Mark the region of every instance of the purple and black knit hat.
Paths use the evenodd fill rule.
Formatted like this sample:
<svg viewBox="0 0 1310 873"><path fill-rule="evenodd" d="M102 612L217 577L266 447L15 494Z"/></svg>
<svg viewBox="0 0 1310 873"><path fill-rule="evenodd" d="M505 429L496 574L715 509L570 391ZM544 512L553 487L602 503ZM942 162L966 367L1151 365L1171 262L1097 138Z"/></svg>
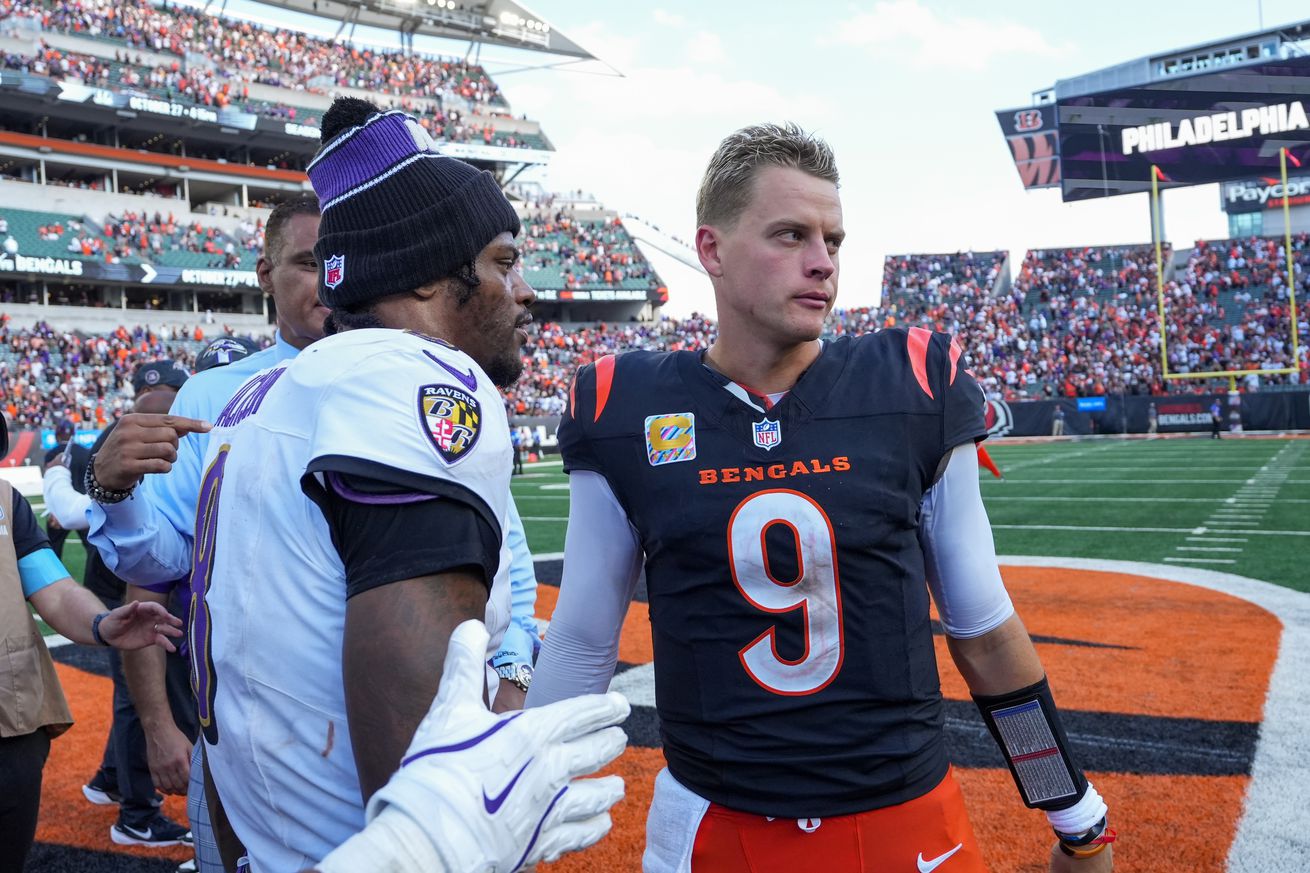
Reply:
<svg viewBox="0 0 1310 873"><path fill-rule="evenodd" d="M454 274L462 265L471 263L494 237L505 231L518 235L521 221L491 174L436 152L436 143L413 118L399 111L380 112L369 103L353 98L340 98L324 118L322 149L308 167L309 178L321 203L322 216L315 254L319 262L319 299L330 308L347 308L413 289Z"/></svg>

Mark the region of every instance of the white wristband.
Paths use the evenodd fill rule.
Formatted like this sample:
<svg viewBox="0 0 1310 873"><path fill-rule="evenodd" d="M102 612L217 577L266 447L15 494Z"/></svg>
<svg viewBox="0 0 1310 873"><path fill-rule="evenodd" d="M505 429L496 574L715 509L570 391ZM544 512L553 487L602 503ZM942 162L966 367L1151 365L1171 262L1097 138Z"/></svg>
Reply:
<svg viewBox="0 0 1310 873"><path fill-rule="evenodd" d="M1089 781L1086 792L1078 802L1066 809L1046 812L1049 823L1058 832L1071 835L1083 834L1097 824L1107 813L1107 805Z"/></svg>
<svg viewBox="0 0 1310 873"><path fill-rule="evenodd" d="M316 869L322 873L358 873L363 870L375 873L457 873L448 869L432 844L424 828L395 806L387 806L364 829L347 840L316 865Z"/></svg>

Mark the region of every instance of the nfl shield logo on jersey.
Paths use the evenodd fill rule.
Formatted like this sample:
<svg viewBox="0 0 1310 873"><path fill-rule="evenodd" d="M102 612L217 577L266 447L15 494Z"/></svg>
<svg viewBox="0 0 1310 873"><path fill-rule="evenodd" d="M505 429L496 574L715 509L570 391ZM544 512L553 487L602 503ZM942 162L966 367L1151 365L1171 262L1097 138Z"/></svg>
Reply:
<svg viewBox="0 0 1310 873"><path fill-rule="evenodd" d="M469 454L480 433L480 403L472 394L450 385L426 385L419 389L418 399L419 409L425 431L442 460L448 464L453 464Z"/></svg>
<svg viewBox="0 0 1310 873"><path fill-rule="evenodd" d="M753 441L756 446L769 450L780 444L781 440L780 422L773 420L765 419L761 421L752 423Z"/></svg>
<svg viewBox="0 0 1310 873"><path fill-rule="evenodd" d="M344 271L345 259L344 255L336 255L327 259L324 264L324 285L330 289L334 289L344 281Z"/></svg>
<svg viewBox="0 0 1310 873"><path fill-rule="evenodd" d="M649 464L656 466L683 461L693 460L696 456L694 414L689 412L648 416L645 421L645 433Z"/></svg>

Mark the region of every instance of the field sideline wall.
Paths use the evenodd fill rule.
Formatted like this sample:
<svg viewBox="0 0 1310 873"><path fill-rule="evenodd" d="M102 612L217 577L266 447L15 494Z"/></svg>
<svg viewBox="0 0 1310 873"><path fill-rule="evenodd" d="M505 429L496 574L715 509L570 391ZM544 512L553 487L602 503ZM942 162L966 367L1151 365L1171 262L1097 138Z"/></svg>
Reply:
<svg viewBox="0 0 1310 873"><path fill-rule="evenodd" d="M1213 401L1219 401L1223 430L1262 431L1310 430L1310 391L1273 391L1242 394L1212 393L1207 394L1152 396L1113 395L1019 402L989 401L987 413L989 432L994 436L1036 436L1052 434L1058 408L1064 411L1064 435L1148 433L1152 407L1154 406L1158 433L1209 432L1212 428L1210 410Z"/></svg>

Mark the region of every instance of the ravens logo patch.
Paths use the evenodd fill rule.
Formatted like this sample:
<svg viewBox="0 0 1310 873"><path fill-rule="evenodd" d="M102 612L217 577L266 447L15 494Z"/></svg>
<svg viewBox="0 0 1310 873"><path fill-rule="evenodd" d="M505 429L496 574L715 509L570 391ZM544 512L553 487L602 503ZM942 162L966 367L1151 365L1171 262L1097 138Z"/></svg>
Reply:
<svg viewBox="0 0 1310 873"><path fill-rule="evenodd" d="M420 388L418 394L418 406L425 432L439 455L446 464L454 464L469 454L479 436L481 427L481 411L479 401L470 393L451 385L425 385Z"/></svg>

